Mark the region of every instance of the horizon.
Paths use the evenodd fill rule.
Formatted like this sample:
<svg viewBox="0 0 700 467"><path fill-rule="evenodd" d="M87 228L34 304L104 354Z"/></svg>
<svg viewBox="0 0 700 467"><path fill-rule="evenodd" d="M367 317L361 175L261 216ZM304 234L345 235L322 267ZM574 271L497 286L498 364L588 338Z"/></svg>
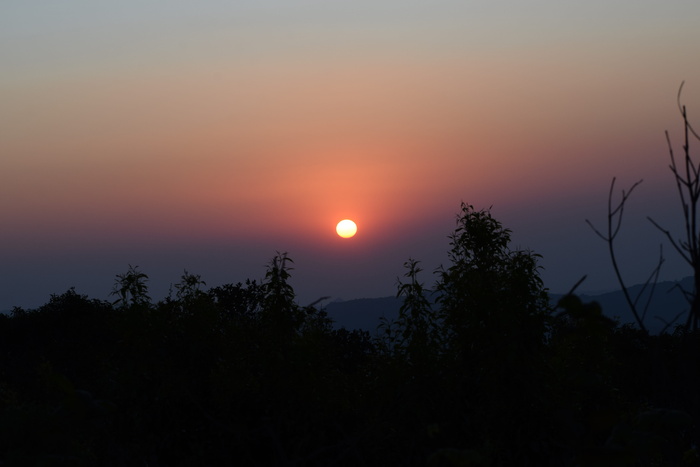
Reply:
<svg viewBox="0 0 700 467"><path fill-rule="evenodd" d="M676 0L660 4L627 0L569 5L542 0L537 8L512 1L497 5L491 3L363 1L340 5L317 1L240 4L134 1L111 5L72 0L60 4L12 2L0 6L0 54L4 72L0 85L0 174L0 310L36 307L72 287L91 298L108 299L116 276L134 265L149 276L153 300L161 299L185 271L202 276L208 287L264 278L265 266L278 250L294 259L291 282L302 306L324 296L347 299L393 296L407 259L421 260L423 283L431 285L438 265L447 263L448 240L461 201L486 210L512 232L512 247L541 253L542 279L552 293L564 293L586 274L580 292L618 287L606 248L584 220L604 229L608 192L612 178L617 177L615 195L644 179L627 203L618 245L619 262L627 285L644 282L656 263L662 243L665 260L659 280L679 280L693 273L646 217L650 216L677 236L683 231L681 207L669 165L666 129L678 158L682 151L683 122L676 104L680 84L691 124L700 128L699 2ZM335 223L347 217L358 224L357 236L343 240L335 234ZM700 141L691 140L690 153L697 158Z"/></svg>

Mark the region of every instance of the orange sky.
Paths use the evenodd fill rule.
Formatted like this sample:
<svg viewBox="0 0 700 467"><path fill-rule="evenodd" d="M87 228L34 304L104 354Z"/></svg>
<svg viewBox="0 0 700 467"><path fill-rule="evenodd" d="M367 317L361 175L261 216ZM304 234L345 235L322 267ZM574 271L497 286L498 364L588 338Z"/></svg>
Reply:
<svg viewBox="0 0 700 467"><path fill-rule="evenodd" d="M201 274L213 284L263 276L262 265L279 249L295 257L300 295L329 295L347 298L392 294L402 263L410 254L434 267L445 259L446 239L461 201L494 209L522 244L544 254L545 278L559 291L588 272L591 287L607 287L612 279L603 245L588 231L582 219L602 215L610 178L620 176L621 187L645 177L638 201L646 207L673 197L663 131L669 128L678 141L681 128L674 97L682 80L687 80L682 100L700 116L700 63L697 58L699 3L674 0L657 7L654 2L620 1L567 6L542 0L538 15L514 2L496 7L488 3L360 1L350 7L314 1L237 5L203 2L196 10L188 3L127 2L118 9L77 1L29 6L13 0L0 6L0 58L4 62L0 87L0 205L3 278L22 294L0 291L0 309L73 286L93 294L96 277L108 291L113 277L130 263L150 266L164 284L176 281L183 268ZM345 244L333 235L335 223L346 216L358 221L358 237ZM48 275L72 256L80 265L75 273ZM385 278L366 278L368 268ZM666 216L666 203L654 207ZM33 282L44 276L45 287Z"/></svg>

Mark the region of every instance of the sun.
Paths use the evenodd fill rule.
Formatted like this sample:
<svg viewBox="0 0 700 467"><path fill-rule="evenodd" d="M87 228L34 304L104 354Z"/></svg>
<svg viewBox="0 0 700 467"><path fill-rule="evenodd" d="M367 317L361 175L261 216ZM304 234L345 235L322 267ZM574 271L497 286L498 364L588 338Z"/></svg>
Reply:
<svg viewBox="0 0 700 467"><path fill-rule="evenodd" d="M352 220L346 219L339 222L336 227L336 231L339 236L343 238L351 238L356 234L357 230L357 225Z"/></svg>

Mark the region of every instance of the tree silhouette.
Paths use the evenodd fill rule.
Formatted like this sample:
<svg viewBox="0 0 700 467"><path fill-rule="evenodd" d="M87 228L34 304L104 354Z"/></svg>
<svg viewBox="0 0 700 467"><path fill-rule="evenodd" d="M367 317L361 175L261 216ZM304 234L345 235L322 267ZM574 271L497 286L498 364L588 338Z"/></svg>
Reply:
<svg viewBox="0 0 700 467"><path fill-rule="evenodd" d="M440 351L441 343L441 330L437 314L433 310L423 285L418 279L418 275L422 270L418 265L418 261L410 259L403 264L407 271L404 275L409 281L403 283L399 280L397 296L403 298L403 302L399 310L399 314L396 324L398 328L397 335L393 336L390 345L394 351L405 353L406 357L414 364L426 364L434 355Z"/></svg>
<svg viewBox="0 0 700 467"><path fill-rule="evenodd" d="M505 228L486 210L476 211L473 206L462 203L461 212L457 220L457 228L450 238L451 249L448 254L451 264L439 271L439 280L436 287L437 297L448 333L449 344L460 358L469 358L475 348L488 353L492 348L505 349L518 348L523 343L529 347L543 342L545 329L545 318L549 309L547 291L540 277L537 262L539 255L527 251L510 249L510 230Z"/></svg>
<svg viewBox="0 0 700 467"><path fill-rule="evenodd" d="M433 461L444 462L448 459L468 465L478 459L493 465L505 465L531 457L534 449L551 449L552 438L547 431L549 420L543 415L551 404L549 399L551 374L547 370L545 343L550 306L547 292L540 277L537 262L539 256L529 251L510 249L510 232L486 210L476 211L472 205L462 203L455 231L450 237L449 266L439 268L435 290L436 312L432 311L417 275L420 271L415 260L406 261L408 282L399 284L399 293L404 299L395 331L391 331L389 348L395 355L402 356L414 367L418 362L422 373L430 375L431 379L446 381L446 388L438 389L434 384L427 384L415 370L403 372L411 383L402 391L414 391L405 396L407 402L414 404L427 393L434 391L432 405L423 403L422 420L442 420L436 425L427 425L437 434L442 426L450 426L472 441L465 444L446 437L443 442L452 444L434 452ZM463 415L469 412L469 422L453 418L455 412ZM454 450L459 443L462 449Z"/></svg>
<svg viewBox="0 0 700 467"><path fill-rule="evenodd" d="M697 331L700 325L700 244L700 229L698 211L700 200L700 167L694 162L690 153L690 135L700 140L698 135L689 123L685 106L681 104L681 93L685 82L681 82L676 100L684 123L684 167L680 170L676 162L668 130L665 133L671 161L670 167L679 194L684 220L685 239L676 240L670 232L648 216L647 219L665 235L679 254L693 269L694 279L693 291L682 290L690 305L690 309L685 324L686 330ZM610 255L615 273L626 301L640 329L646 332L644 321L664 259L660 248L659 260L641 289L636 296L632 298L620 272L615 253L614 244L615 239L620 230L625 206L632 192L642 181L637 182L627 191L623 190L619 203L614 208L612 202L615 179L613 177L608 198L607 229L606 235L596 229L590 221L585 220L598 236L607 242ZM665 322L665 326L660 333L664 333L685 312L681 311L669 321L657 316L656 318ZM649 286L650 290L643 308L639 307L641 298Z"/></svg>
<svg viewBox="0 0 700 467"><path fill-rule="evenodd" d="M116 303L89 299L71 289L35 310L16 309L11 316L0 315L0 462L4 465L341 465L487 465L491 466L530 465L699 465L697 421L700 417L700 333L687 330L656 337L606 318L601 307L568 294L553 312L539 274L538 254L510 248L510 232L486 210L478 211L463 202L450 242L449 263L437 270L436 286L428 290L419 279L419 262L409 258L397 294L404 299L388 345L381 347L366 331L334 329L324 309L297 304L291 282L291 258L279 252L269 263L263 280L206 288L200 276L185 271L174 294L152 305L146 287L147 276L134 267L116 277Z"/></svg>
<svg viewBox="0 0 700 467"><path fill-rule="evenodd" d="M186 269L181 277L181 281L175 285L177 291L176 296L179 300L192 300L203 294L202 286L206 286L206 282L202 281L200 275L191 274Z"/></svg>
<svg viewBox="0 0 700 467"><path fill-rule="evenodd" d="M689 122L685 105L681 105L681 94L684 82L680 84L677 99L678 107L683 119L684 127L684 141L683 148L684 154L683 167L679 168L676 163L672 145L668 131L665 132L671 161L670 168L673 174L679 195L684 219L684 230L685 238L676 240L669 231L663 228L649 216L648 218L669 240L674 248L692 269L694 276L694 287L692 291L683 291L690 304L690 309L685 325L686 329L696 331L700 325L700 272L700 219L698 211L700 200L700 167L693 161L690 151L690 134L700 141L700 136L692 127Z"/></svg>
<svg viewBox="0 0 700 467"><path fill-rule="evenodd" d="M117 274L114 286L111 295L116 295L117 299L113 303L123 308L132 307L147 307L151 300L148 294L148 275L138 271L138 266L134 267L130 265L128 271L123 274Z"/></svg>

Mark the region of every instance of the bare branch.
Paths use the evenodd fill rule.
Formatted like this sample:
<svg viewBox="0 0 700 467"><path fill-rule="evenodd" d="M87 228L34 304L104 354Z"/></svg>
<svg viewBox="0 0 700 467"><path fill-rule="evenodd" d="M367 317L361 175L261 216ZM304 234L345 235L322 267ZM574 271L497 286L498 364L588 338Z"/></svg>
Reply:
<svg viewBox="0 0 700 467"><path fill-rule="evenodd" d="M593 226L593 225L587 218L585 221L599 237L605 241L608 241L608 238L605 236Z"/></svg>
<svg viewBox="0 0 700 467"><path fill-rule="evenodd" d="M572 295L579 285L584 282L584 281L587 277L587 275L585 275L580 279L576 282L576 283L569 291L566 295Z"/></svg>
<svg viewBox="0 0 700 467"><path fill-rule="evenodd" d="M680 254L682 258L692 266L692 261L685 251L682 251L688 247L681 247L685 244L681 240L681 246L678 245L671 235L670 231L663 228L649 216L646 218L658 229L663 233L664 233L676 251Z"/></svg>
<svg viewBox="0 0 700 467"><path fill-rule="evenodd" d="M632 185L628 191L622 190L621 200L614 209L612 200L616 178L613 178L609 192L608 201L607 226L607 235L601 234L593 225L589 220L585 220L597 235L607 242L610 256L615 274L626 301L637 323L642 331L647 332L644 322L637 309L636 304L639 298L639 294L633 301L630 295L628 288L625 284L617 262L614 246L614 241L620 230L624 211L624 207L632 192L643 181L640 180ZM664 261L661 259L660 264ZM656 267L660 268L661 264Z"/></svg>
<svg viewBox="0 0 700 467"><path fill-rule="evenodd" d="M682 91L685 81L682 81L677 95L677 103L679 110L683 116L684 113L684 106L682 106L681 101L681 95ZM687 127L692 134L698 139L700 140L700 136L692 127L688 122Z"/></svg>
<svg viewBox="0 0 700 467"><path fill-rule="evenodd" d="M678 167L668 130L665 134L671 162L669 166L674 178L683 213L685 234L683 239L675 239L670 232L648 216L647 219L661 232L665 235L678 254L694 269L694 285L692 293L683 290L684 295L691 305L686 325L686 330L696 330L700 324L700 251L700 240L698 210L700 203L700 166L694 162L690 154L689 144L690 134L700 140L700 136L689 123L686 108L681 102L681 98L684 81L678 89L677 104L684 122L683 167ZM625 206L632 192L641 181L636 183L627 191L623 190L619 203L613 207L613 193L616 179L613 177L608 197L607 234L602 234L588 219L586 222L598 236L608 243L609 252L614 271L626 300L640 328L645 330L643 322L646 316L664 259L661 248L658 263L633 301L624 282L618 265L614 247L614 242L621 228ZM643 310L640 316L638 309L639 302L650 286L649 294L646 298ZM663 332L671 325L668 322Z"/></svg>
<svg viewBox="0 0 700 467"><path fill-rule="evenodd" d="M655 316L655 318L663 322L665 325L661 330L659 334L664 334L673 323L674 323L688 310L684 310L677 314L672 320L668 321L664 320L663 318L659 316Z"/></svg>
<svg viewBox="0 0 700 467"><path fill-rule="evenodd" d="M642 320L646 319L646 315L652 299L658 280L661 268L664 262L662 245L660 245L659 258L656 267L655 267L637 295L634 302L636 307L638 301L641 297L648 286L651 286L651 288L642 312Z"/></svg>
<svg viewBox="0 0 700 467"><path fill-rule="evenodd" d="M692 294L684 291L685 298L689 300L691 307L685 326L687 331L697 329L700 318L700 298L698 294L700 290L700 236L698 232L698 207L700 203L700 168L692 159L689 146L690 135L700 138L688 121L686 108L681 102L681 98L684 81L679 88L677 98L677 105L683 119L684 129L684 175L679 172L668 131L665 132L671 163L671 168L676 184L683 212L685 236L684 240L674 240L668 230L662 228L650 218L649 219L669 240L675 249L692 268L694 272L694 285Z"/></svg>

